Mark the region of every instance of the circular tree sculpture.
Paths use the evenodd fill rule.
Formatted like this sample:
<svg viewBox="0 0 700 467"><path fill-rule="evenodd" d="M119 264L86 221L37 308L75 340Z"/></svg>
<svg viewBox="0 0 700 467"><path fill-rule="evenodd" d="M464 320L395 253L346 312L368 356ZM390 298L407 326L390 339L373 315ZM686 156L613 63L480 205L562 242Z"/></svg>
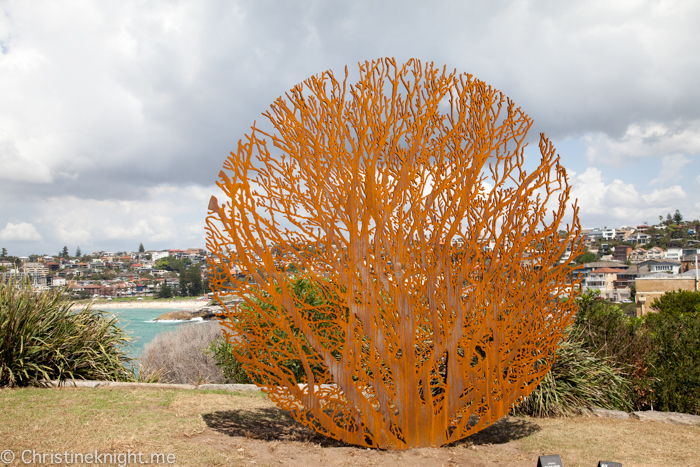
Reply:
<svg viewBox="0 0 700 467"><path fill-rule="evenodd" d="M524 169L524 139L533 121L502 94L467 74L456 74L413 59L399 66L390 58L360 64L357 84L337 81L330 71L310 78L276 101L265 115L272 126L265 132L254 125L225 163L218 184L225 194L224 204L212 196L207 224L210 284L217 299L224 302L233 294L243 299L241 306L227 306L226 333L244 370L279 405L300 422L331 438L369 447L402 449L420 446L438 446L461 439L497 421L535 388L552 366L557 344L575 312L578 281L572 277L573 259L581 253L578 207L572 203L573 221L561 230L569 199L568 177L548 139L540 135L540 163L528 174Z"/></svg>

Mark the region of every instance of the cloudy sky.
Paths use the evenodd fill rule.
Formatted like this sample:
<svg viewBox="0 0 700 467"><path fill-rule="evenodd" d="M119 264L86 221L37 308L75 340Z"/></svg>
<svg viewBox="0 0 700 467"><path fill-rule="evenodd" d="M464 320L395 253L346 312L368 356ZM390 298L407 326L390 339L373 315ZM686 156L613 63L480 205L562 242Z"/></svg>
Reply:
<svg viewBox="0 0 700 467"><path fill-rule="evenodd" d="M700 1L682 1L433 1L202 1L9 1L0 1L0 245L13 254L56 253L66 244L72 252L135 250L142 241L147 249L203 247L207 199L220 191L213 185L224 159L275 98L308 77L331 68L339 76L345 66L381 57L417 58L469 73L502 91L535 120L531 135L543 132L554 141L578 197L583 227L632 225L658 221L658 216L679 209L687 220L700 217Z"/></svg>

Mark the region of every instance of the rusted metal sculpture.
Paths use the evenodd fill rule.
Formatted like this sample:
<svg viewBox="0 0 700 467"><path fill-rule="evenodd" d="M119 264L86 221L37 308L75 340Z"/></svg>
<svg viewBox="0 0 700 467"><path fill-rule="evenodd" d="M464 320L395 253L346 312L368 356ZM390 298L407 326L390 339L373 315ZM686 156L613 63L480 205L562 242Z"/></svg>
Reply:
<svg viewBox="0 0 700 467"><path fill-rule="evenodd" d="M273 126L266 132L254 126L225 164L218 183L227 198L222 205L212 196L207 222L210 283L220 301L237 294L245 303L228 309L227 333L245 370L281 408L288 410L296 420L329 437L368 447L404 449L419 446L439 446L467 436L497 421L536 387L552 365L556 345L575 311L574 297L577 282L570 279L574 258L580 253L578 209L573 203L573 222L561 231L569 196L568 178L550 141L541 134L539 165L529 174L524 169L524 140L532 121L504 95L472 77L411 60L399 67L391 58L361 64L358 83L338 82L330 71L307 80L276 101L265 115ZM298 278L309 279L309 289L298 288ZM285 268L295 268L295 286Z"/></svg>

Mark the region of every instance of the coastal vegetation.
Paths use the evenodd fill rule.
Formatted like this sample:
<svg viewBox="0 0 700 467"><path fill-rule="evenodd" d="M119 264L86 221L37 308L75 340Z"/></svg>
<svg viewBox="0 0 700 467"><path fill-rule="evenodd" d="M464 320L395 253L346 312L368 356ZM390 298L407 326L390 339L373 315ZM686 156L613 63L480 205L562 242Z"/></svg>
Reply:
<svg viewBox="0 0 700 467"><path fill-rule="evenodd" d="M666 293L652 305L661 311L635 319L624 314L618 305L601 300L593 293L582 294L576 318L557 350L557 358L550 372L533 393L514 409L513 413L534 416L564 416L585 412L595 407L625 410L656 410L700 414L700 293L680 291ZM65 299L60 290L37 293L26 283L0 283L0 386L29 386L56 379L90 379L124 381L137 379L125 347L130 339L113 317L89 306L71 311L77 302ZM252 383L255 376L245 373L232 345L224 338L219 320L195 325L178 327L175 331L162 334L147 346L140 360L139 380L177 383ZM321 299L315 286L306 279L297 279L289 285L298 299L316 303ZM303 381L304 371L299 359L289 359L284 363L288 371Z"/></svg>
<svg viewBox="0 0 700 467"><path fill-rule="evenodd" d="M157 335L154 340L145 346L144 352L140 360L140 374L143 379L150 379L166 383L187 383L191 384L214 383L222 383L226 379L222 370L217 364L217 360L206 351L216 341L223 335L219 321L207 321L202 323L180 326L175 330Z"/></svg>
<svg viewBox="0 0 700 467"><path fill-rule="evenodd" d="M130 340L128 336L118 325L116 318L89 306L73 311L74 301L64 299L65 289L56 289L46 292L33 291L30 282L0 282L0 386L18 386L39 385L49 380L88 379L120 381L133 379L133 374L129 368L130 359L124 347Z"/></svg>

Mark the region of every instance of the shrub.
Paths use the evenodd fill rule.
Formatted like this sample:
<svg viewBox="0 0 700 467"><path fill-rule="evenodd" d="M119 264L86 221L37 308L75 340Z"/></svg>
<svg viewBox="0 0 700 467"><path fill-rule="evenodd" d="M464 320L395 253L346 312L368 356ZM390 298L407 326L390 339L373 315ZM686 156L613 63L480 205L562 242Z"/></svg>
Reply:
<svg viewBox="0 0 700 467"><path fill-rule="evenodd" d="M630 317L624 314L618 305L613 305L601 300L596 300L595 294L587 293L582 295L572 331L575 338L582 340L584 347L598 355L612 358L620 364L634 366L634 372L643 372L644 366L644 358L650 346L649 338L644 332L642 320Z"/></svg>
<svg viewBox="0 0 700 467"><path fill-rule="evenodd" d="M653 346L648 358L649 364L650 404L655 410L680 412L700 415L700 313L682 313L663 312L646 315L646 323L650 330Z"/></svg>
<svg viewBox="0 0 700 467"><path fill-rule="evenodd" d="M119 326L116 317L88 307L76 311L70 310L76 302L63 300L61 295L67 293L66 289L57 289L47 292L36 293L28 282L12 282L0 282L0 386L22 386L38 384L46 380L85 379L110 380L116 381L133 379L133 374L127 365L131 361L123 348L130 339Z"/></svg>
<svg viewBox="0 0 700 467"><path fill-rule="evenodd" d="M324 294L328 292L324 286L330 282L324 279L314 283L307 278L292 278L287 285L297 301L305 303L316 308L311 319L317 329L326 328L326 333L331 329L326 322L330 313L328 301L324 298ZM218 339L209 347L209 354L213 356L222 370L225 379L227 383L249 384L263 381L255 371L251 377L244 370L240 361L242 355L238 352L246 352L245 348L236 349L234 345L224 339ZM307 378L302 361L297 350L288 344L285 348L285 352L278 352L273 349L270 353L272 359L281 359L280 365L286 369L295 379L299 383L307 383ZM287 338L286 334L281 329L274 329L274 322L265 322L265 327L271 330L270 339L270 347L274 348L273 342ZM277 308L257 299L252 300L264 309L276 312ZM241 311L246 314L255 314L254 310L247 304L241 304ZM323 371L320 362L311 364L312 369L317 375ZM297 337L300 333L299 329L293 326L292 333ZM309 353L308 346L303 346L302 351ZM224 327L232 328L231 324L224 322ZM258 294L265 295L264 290L259 290ZM276 290L281 293L281 287L277 286ZM259 313L255 320L261 320ZM292 358L286 356L291 354Z"/></svg>
<svg viewBox="0 0 700 467"><path fill-rule="evenodd" d="M679 289L678 291L667 292L652 302L651 307L656 309L663 313L694 313L700 311L700 292L687 291Z"/></svg>
<svg viewBox="0 0 700 467"><path fill-rule="evenodd" d="M567 416L584 413L595 407L628 411L632 408L629 398L631 386L624 373L623 369L616 365L612 358L597 355L586 348L583 340L571 334L567 340L562 341L556 352L556 359L550 371L535 390L518 406L512 412L516 414L541 417L552 416Z"/></svg>
<svg viewBox="0 0 700 467"><path fill-rule="evenodd" d="M210 321L201 323L180 325L176 330L159 334L150 343L146 345L141 360L140 377L167 383L189 383L193 384L208 383L221 383L224 379L223 373L217 365L216 359L207 353L207 349L222 335L221 327L219 321Z"/></svg>
<svg viewBox="0 0 700 467"><path fill-rule="evenodd" d="M211 343L208 350L209 355L214 358L223 375L223 382L227 384L231 383L236 384L252 384L253 382L243 369L241 364L236 358L232 344L223 338L218 338Z"/></svg>

